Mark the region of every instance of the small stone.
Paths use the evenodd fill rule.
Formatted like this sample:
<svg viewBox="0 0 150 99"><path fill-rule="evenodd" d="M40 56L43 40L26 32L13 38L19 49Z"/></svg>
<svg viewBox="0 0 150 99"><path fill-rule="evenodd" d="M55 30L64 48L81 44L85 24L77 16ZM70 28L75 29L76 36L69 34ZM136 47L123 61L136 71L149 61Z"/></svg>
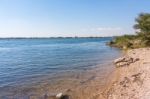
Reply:
<svg viewBox="0 0 150 99"><path fill-rule="evenodd" d="M63 97L63 93L58 93L56 96L57 99L61 99Z"/></svg>

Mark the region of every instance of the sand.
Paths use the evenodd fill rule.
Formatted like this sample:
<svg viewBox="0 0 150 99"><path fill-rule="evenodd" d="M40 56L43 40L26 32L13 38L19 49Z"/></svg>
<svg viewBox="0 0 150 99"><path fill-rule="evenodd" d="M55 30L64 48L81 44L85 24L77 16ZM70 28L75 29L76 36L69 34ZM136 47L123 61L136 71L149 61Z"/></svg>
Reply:
<svg viewBox="0 0 150 99"><path fill-rule="evenodd" d="M135 59L135 58L139 58L139 60L128 65L122 67L116 68L115 72L114 73L114 77L112 79L111 83L108 84L110 85L107 85L104 91L100 93L98 98L96 99L150 99L150 48L141 48L139 49L130 50L126 53L126 57L127 56L131 57Z"/></svg>

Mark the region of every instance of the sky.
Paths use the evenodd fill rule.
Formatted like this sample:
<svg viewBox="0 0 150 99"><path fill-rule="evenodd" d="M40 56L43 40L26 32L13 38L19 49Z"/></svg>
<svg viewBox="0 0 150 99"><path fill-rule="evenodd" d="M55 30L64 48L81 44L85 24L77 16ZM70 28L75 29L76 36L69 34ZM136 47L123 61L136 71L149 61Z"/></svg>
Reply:
<svg viewBox="0 0 150 99"><path fill-rule="evenodd" d="M135 19L138 15L140 12L150 13L150 0L0 0L0 37L70 37L79 36L83 37L94 36L113 36L127 34L134 34L135 30L134 32L133 26L135 23Z"/></svg>

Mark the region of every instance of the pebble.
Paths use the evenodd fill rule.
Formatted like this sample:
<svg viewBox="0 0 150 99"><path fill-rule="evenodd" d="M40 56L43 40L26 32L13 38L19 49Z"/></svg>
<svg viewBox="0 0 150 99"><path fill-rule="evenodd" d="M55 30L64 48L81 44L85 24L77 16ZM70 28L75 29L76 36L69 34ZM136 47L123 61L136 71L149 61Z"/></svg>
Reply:
<svg viewBox="0 0 150 99"><path fill-rule="evenodd" d="M61 99L63 95L63 93L58 93L56 96L56 98Z"/></svg>

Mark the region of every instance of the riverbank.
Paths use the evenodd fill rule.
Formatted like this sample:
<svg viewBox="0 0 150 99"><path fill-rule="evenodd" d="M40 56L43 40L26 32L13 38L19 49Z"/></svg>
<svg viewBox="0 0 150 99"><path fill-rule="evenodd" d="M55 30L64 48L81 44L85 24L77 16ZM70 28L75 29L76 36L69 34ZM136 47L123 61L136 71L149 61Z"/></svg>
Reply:
<svg viewBox="0 0 150 99"><path fill-rule="evenodd" d="M138 49L128 50L124 56L120 58L115 60L116 68L113 73L110 74L109 78L106 79L109 80L108 83L107 82L103 88L102 86L100 91L98 87L97 85L97 91L95 90L92 91L94 92L88 91L95 94L85 94L87 95L81 98L85 99L83 98L90 99L149 99L150 95L150 48L142 48ZM93 96L88 98L87 98L88 96ZM90 88L88 85L87 88ZM96 88L95 86L94 88Z"/></svg>
<svg viewBox="0 0 150 99"><path fill-rule="evenodd" d="M104 80L105 84L100 85L100 82L102 82L102 78L100 81L98 70L97 69L96 75L98 72L98 75L93 76L92 75L90 79L88 79L88 83L82 83L82 86L80 85L74 86L70 86L73 88L67 89L64 93L63 91L63 95L66 97L61 99L149 99L150 95L150 57L149 59L150 53L150 48L139 48L141 49L137 49L129 50L123 57L116 60L115 59L116 66L117 64L116 68L113 73L110 73L109 71L109 76L106 76L106 79L104 79L109 81L105 81ZM48 96L47 95L45 99L55 99L55 98L56 93L53 98ZM88 74L93 74L89 72L88 72ZM95 71L96 70L92 71L95 72ZM78 87L79 86L80 86L82 87Z"/></svg>
<svg viewBox="0 0 150 99"><path fill-rule="evenodd" d="M115 73L114 71L114 76L112 80L111 84L108 85L106 89L102 92L99 99L103 99L101 98L108 99L149 99L150 95L150 48L139 48L141 49L137 49L129 50L124 57L131 57L133 61L135 59L137 60L129 63L116 68ZM119 58L118 62L120 60ZM123 62L122 64L124 64Z"/></svg>

